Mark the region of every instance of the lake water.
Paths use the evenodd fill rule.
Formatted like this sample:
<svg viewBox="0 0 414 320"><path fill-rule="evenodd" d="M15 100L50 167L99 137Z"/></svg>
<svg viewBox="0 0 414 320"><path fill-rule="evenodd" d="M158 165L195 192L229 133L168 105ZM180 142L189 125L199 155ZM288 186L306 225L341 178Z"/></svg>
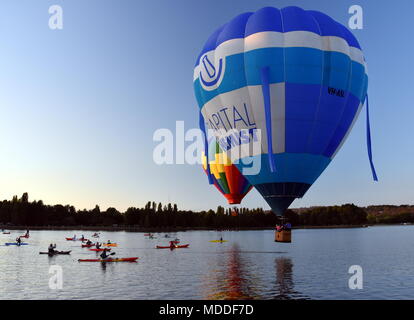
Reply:
<svg viewBox="0 0 414 320"><path fill-rule="evenodd" d="M171 233L173 237L178 236L182 244L191 243L188 249L165 250L155 249L156 245L168 245L168 239L164 238L165 233L157 234L157 239L149 240L141 233L113 232L102 232L100 240L117 242L120 247L112 249L120 257L139 257L138 263L78 263L78 259L95 258L97 254L81 247L79 241L73 242L64 240L74 234L91 236L92 232L80 231L32 231L28 246L0 246L0 299L414 299L414 226L374 227L355 229L315 229L293 230L292 244L274 243L274 231L234 231L230 232L198 231ZM352 264L361 266L363 274L363 290L350 290L348 283L351 276L348 271ZM63 275L63 288L55 290L49 288L49 268L54 265L62 266ZM38 255L39 251L46 251L50 242L57 243L57 250L72 250L71 256L56 256ZM0 235L0 244L14 239L25 231L12 231L12 235ZM221 237L230 241L222 244L208 242Z"/></svg>

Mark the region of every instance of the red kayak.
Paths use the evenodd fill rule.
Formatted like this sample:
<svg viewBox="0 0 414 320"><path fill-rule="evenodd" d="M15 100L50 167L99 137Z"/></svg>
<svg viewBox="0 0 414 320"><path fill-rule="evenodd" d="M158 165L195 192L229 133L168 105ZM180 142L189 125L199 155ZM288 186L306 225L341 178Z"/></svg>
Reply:
<svg viewBox="0 0 414 320"><path fill-rule="evenodd" d="M85 242L89 240L85 238L86 239L80 239L66 238L67 241L80 241Z"/></svg>
<svg viewBox="0 0 414 320"><path fill-rule="evenodd" d="M25 234L27 235L23 235L19 237L21 238L29 238L29 235Z"/></svg>
<svg viewBox="0 0 414 320"><path fill-rule="evenodd" d="M88 249L91 251L100 252L104 251L105 249L102 249L101 248L99 249L93 248L95 249ZM107 251L111 251L111 249L106 249L107 250Z"/></svg>
<svg viewBox="0 0 414 320"><path fill-rule="evenodd" d="M81 247L84 248L90 248L94 246L96 245L94 244L88 244L90 245L86 244L82 244Z"/></svg>
<svg viewBox="0 0 414 320"><path fill-rule="evenodd" d="M134 257L130 258L123 258L105 259L106 260L100 259L79 259L78 262L106 262L137 262L135 261L139 258L137 257Z"/></svg>
<svg viewBox="0 0 414 320"><path fill-rule="evenodd" d="M183 248L188 248L189 246L189 244L185 244L187 245L175 245L174 247L166 246L156 246L157 249L168 249Z"/></svg>

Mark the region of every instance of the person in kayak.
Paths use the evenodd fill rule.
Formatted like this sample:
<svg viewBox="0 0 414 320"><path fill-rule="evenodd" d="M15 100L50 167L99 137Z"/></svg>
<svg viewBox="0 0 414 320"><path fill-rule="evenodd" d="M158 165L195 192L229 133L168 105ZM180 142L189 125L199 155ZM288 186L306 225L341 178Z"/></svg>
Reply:
<svg viewBox="0 0 414 320"><path fill-rule="evenodd" d="M108 259L108 258L111 256L106 253L109 252L109 251L110 250L105 248L100 255L101 259L104 260ZM110 254L112 255L116 254L114 253Z"/></svg>
<svg viewBox="0 0 414 320"><path fill-rule="evenodd" d="M85 239L83 234L81 237L81 238L82 243Z"/></svg>
<svg viewBox="0 0 414 320"><path fill-rule="evenodd" d="M108 240L107 244L111 244L111 242L112 241Z"/></svg>
<svg viewBox="0 0 414 320"><path fill-rule="evenodd" d="M88 242L87 240L86 245L91 245L92 243L88 238Z"/></svg>
<svg viewBox="0 0 414 320"><path fill-rule="evenodd" d="M51 256L52 255L55 253L56 244L55 245L51 244L50 244L48 248L48 252Z"/></svg>
<svg viewBox="0 0 414 320"><path fill-rule="evenodd" d="M21 242L21 238L19 237L15 239L17 240L16 241L17 245L19 245L20 247Z"/></svg>
<svg viewBox="0 0 414 320"><path fill-rule="evenodd" d="M76 240L76 235L74 235L72 239L72 240Z"/></svg>
<svg viewBox="0 0 414 320"><path fill-rule="evenodd" d="M174 242L175 241L170 241L170 249L174 249L176 246Z"/></svg>
<svg viewBox="0 0 414 320"><path fill-rule="evenodd" d="M96 249L100 249L101 245L99 242L96 242L96 246L95 244L96 248Z"/></svg>
<svg viewBox="0 0 414 320"><path fill-rule="evenodd" d="M223 238L221 236L220 238L220 242L223 242Z"/></svg>

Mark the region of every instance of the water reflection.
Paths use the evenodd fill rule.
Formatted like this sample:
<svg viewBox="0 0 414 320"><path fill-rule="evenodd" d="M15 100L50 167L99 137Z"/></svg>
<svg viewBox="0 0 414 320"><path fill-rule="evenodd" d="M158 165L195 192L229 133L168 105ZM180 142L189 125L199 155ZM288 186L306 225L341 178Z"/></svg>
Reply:
<svg viewBox="0 0 414 320"><path fill-rule="evenodd" d="M293 277L293 263L291 259L287 257L279 257L275 259L276 281L274 299L281 300L285 300L298 298L305 299L303 295L294 289L295 284Z"/></svg>
<svg viewBox="0 0 414 320"><path fill-rule="evenodd" d="M205 299L222 300L254 299L259 297L255 291L255 276L249 272L250 268L250 264L248 259L242 255L238 244L234 244L229 251L223 252L218 261L214 262L218 264L219 269L213 267L208 275L206 279L207 284L206 285L207 292L205 294Z"/></svg>
<svg viewBox="0 0 414 320"><path fill-rule="evenodd" d="M294 271L294 265L292 261L289 257L278 257L269 261L270 265L266 263L264 258L260 264L258 269L258 258L257 254L265 254L270 252L254 252L253 256L241 251L238 245L234 244L229 251L222 252L209 261L209 272L205 278L203 287L204 291L203 298L217 300L231 300L260 299L267 298L279 300L296 299L308 299L303 294L295 290Z"/></svg>

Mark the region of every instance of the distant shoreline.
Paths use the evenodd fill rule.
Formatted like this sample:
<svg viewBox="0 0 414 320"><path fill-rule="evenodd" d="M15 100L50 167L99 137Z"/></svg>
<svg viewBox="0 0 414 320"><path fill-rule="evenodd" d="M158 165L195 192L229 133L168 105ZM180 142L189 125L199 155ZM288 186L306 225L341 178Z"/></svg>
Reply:
<svg viewBox="0 0 414 320"><path fill-rule="evenodd" d="M9 230L46 230L56 231L71 230L94 231L117 231L134 232L157 233L179 232L192 231L237 231L260 230L274 230L274 228L270 227L233 228L229 229L228 228L224 229L198 227L173 227L153 228L141 227L119 226L14 226L0 225L0 229ZM375 225L370 225L367 224L363 225L342 225L320 226L293 226L293 229L338 229L361 228L365 228L369 226L377 226ZM387 224L381 226L391 226Z"/></svg>

